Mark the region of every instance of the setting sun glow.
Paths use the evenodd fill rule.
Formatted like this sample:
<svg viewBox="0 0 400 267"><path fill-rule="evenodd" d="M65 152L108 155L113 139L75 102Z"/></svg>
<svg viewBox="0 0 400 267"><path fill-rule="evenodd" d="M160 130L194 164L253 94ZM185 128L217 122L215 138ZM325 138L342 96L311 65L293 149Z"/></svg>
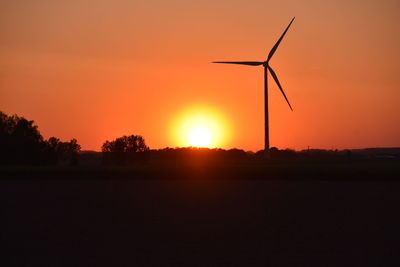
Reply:
<svg viewBox="0 0 400 267"><path fill-rule="evenodd" d="M190 133L189 140L190 145L194 147L209 147L211 143L212 138L211 134L208 130L202 129L195 129Z"/></svg>
<svg viewBox="0 0 400 267"><path fill-rule="evenodd" d="M190 146L195 147L205 147L209 148L222 147L226 146L230 137L230 130L226 121L217 111L207 108L193 108L185 111L179 116L175 120L171 129L171 135L176 146L181 147L186 147Z"/></svg>

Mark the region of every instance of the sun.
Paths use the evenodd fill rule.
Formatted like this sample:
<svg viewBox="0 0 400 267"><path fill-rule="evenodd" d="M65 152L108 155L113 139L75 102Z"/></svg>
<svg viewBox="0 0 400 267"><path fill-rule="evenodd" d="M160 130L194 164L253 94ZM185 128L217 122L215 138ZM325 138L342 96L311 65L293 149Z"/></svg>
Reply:
<svg viewBox="0 0 400 267"><path fill-rule="evenodd" d="M212 108L200 107L184 109L175 119L171 128L171 136L176 147L197 147L214 148L218 147L221 148L227 145L230 136L230 132L226 118L219 112Z"/></svg>
<svg viewBox="0 0 400 267"><path fill-rule="evenodd" d="M211 143L212 139L211 133L208 130L199 128L201 129L194 129L189 135L189 142L191 146L196 147L209 147Z"/></svg>

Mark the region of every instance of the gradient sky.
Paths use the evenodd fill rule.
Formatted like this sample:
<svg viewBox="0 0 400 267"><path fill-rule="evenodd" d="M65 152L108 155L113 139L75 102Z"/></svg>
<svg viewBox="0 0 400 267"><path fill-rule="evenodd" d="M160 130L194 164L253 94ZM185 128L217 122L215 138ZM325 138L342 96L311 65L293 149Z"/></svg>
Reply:
<svg viewBox="0 0 400 267"><path fill-rule="evenodd" d="M351 148L400 146L400 0L351 0L347 1L291 0L274 1L258 0L203 0L199 1L175 0L54 1L50 0L0 1L0 110L8 114L17 114L35 121L44 137L56 136L65 141L75 137L85 150L100 150L102 142L127 134L142 134L151 148L173 147L178 145L169 133L175 119L193 107L210 107L230 122L230 138L223 148L235 147L255 151L263 148L263 68L210 64L214 60L263 60L292 17L296 19L271 62L294 108L294 113L288 107L275 84L270 83L270 146L295 149L316 148Z"/></svg>

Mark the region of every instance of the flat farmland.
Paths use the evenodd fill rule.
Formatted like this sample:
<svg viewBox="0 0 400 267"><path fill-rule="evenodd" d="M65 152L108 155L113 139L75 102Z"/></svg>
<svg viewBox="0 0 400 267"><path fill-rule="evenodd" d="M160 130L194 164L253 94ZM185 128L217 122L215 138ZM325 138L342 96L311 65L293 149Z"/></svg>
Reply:
<svg viewBox="0 0 400 267"><path fill-rule="evenodd" d="M170 180L116 179L56 179L28 179L3 179L0 183L1 231L2 255L0 262L2 266L399 266L400 221L398 213L400 200L400 183L392 180L385 181L363 180L344 181L320 180L276 180L210 179L198 173L194 178Z"/></svg>

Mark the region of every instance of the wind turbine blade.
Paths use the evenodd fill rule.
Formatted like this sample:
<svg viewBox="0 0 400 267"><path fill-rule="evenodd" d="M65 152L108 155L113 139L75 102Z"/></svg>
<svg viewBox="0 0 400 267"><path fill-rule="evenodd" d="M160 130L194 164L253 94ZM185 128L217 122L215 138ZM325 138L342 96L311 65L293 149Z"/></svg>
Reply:
<svg viewBox="0 0 400 267"><path fill-rule="evenodd" d="M263 64L263 62L249 61L218 61L214 62L211 63L215 63L230 64L239 64L243 65L258 66Z"/></svg>
<svg viewBox="0 0 400 267"><path fill-rule="evenodd" d="M281 36L273 47L269 53L266 61L269 61L271 59L278 47L285 35L295 18L296 17L294 17L289 24Z"/></svg>
<svg viewBox="0 0 400 267"><path fill-rule="evenodd" d="M272 76L277 84L280 90L283 95L291 110L293 111L293 110L289 101L284 92L280 83L276 74L273 69L269 66L268 65L268 70L270 71Z"/></svg>

